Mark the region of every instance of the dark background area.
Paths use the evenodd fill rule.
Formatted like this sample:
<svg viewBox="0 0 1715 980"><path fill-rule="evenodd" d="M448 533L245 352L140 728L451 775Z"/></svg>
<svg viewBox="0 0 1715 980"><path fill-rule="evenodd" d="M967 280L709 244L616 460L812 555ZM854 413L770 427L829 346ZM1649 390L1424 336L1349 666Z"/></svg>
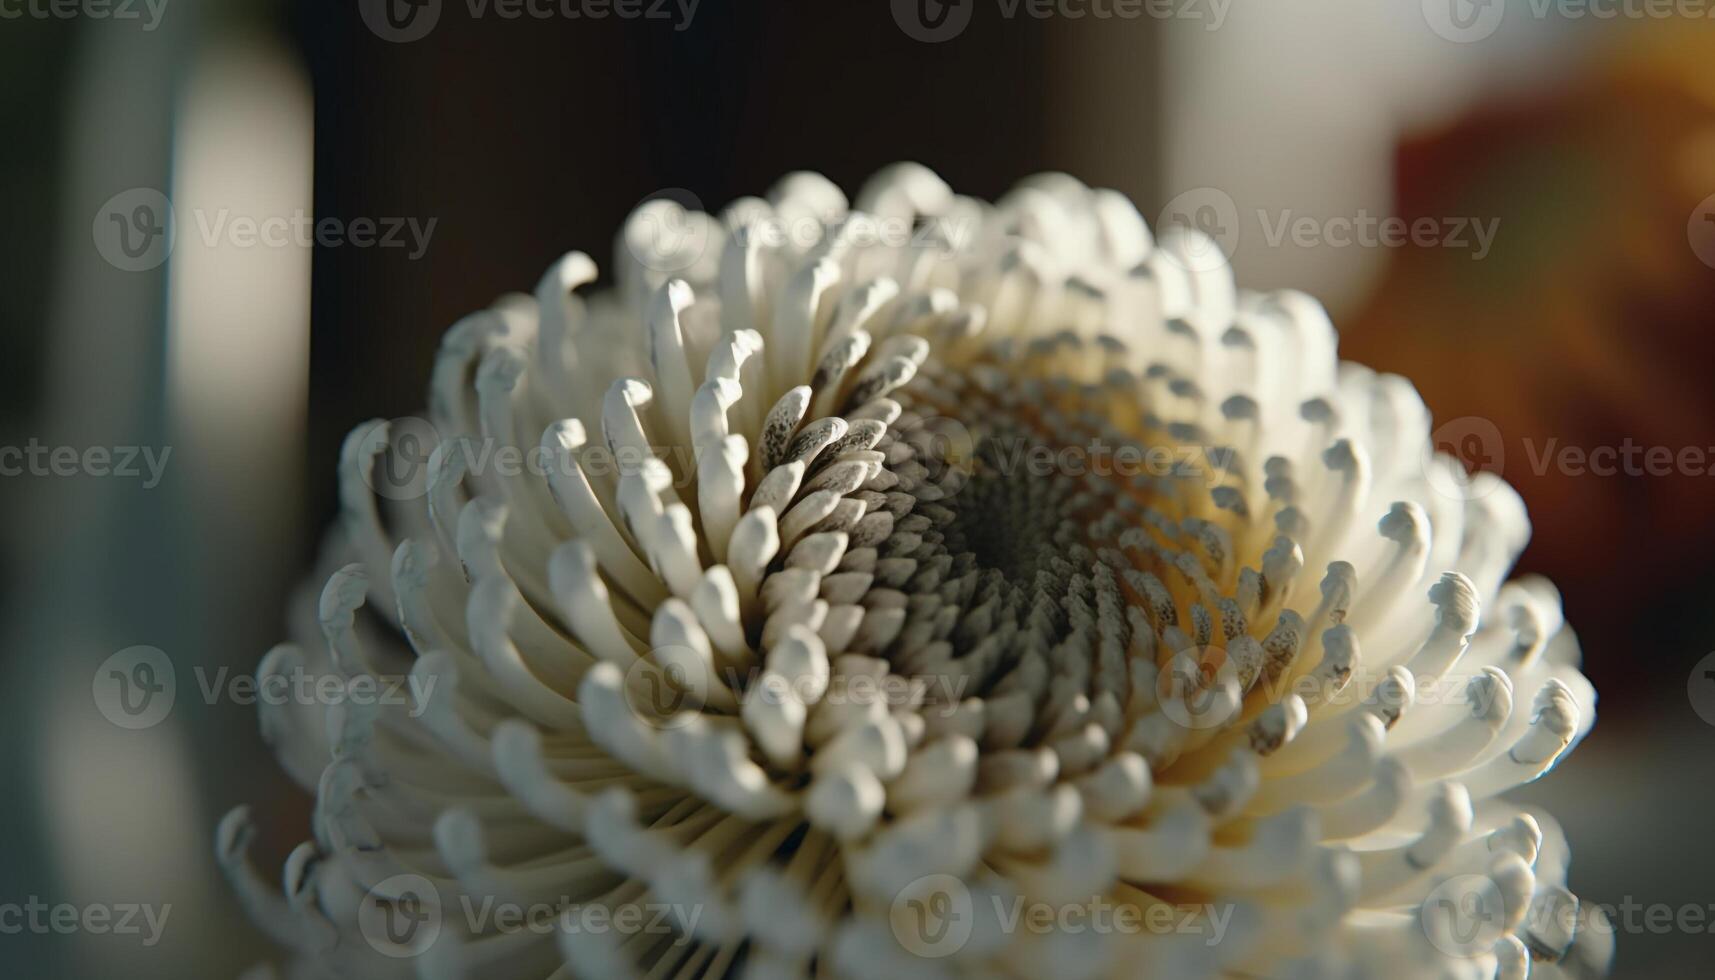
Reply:
<svg viewBox="0 0 1715 980"><path fill-rule="evenodd" d="M1055 33L1037 22L979 18L951 45L925 45L904 34L884 8L859 3L725 4L708 0L684 32L657 23L471 20L461 4L448 4L434 33L420 42L394 45L352 28L348 4L307 2L290 20L316 81L316 212L437 216L434 246L421 262L403 263L381 251L324 249L315 255L311 371L321 411L313 422L309 492L331 507L332 463L348 426L376 414L403 415L419 407L440 329L504 292L529 289L549 260L574 246L603 259L626 215L638 202L664 188L682 188L713 209L742 195L759 195L790 170L815 169L851 191L884 165L907 158L927 164L962 192L993 199L1024 174L1076 164L1050 142L1053 88L1045 82ZM1148 184L1152 160L1121 163L1141 186Z"/></svg>

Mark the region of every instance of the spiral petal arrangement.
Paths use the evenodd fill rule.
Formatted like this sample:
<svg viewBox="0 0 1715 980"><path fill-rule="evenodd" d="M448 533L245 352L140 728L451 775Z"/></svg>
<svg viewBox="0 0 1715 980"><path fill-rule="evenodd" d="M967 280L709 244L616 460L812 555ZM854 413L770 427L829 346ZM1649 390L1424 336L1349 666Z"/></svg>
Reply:
<svg viewBox="0 0 1715 980"><path fill-rule="evenodd" d="M1331 323L1304 294L1240 292L1205 235L1173 227L1155 238L1126 199L1057 174L1032 178L994 205L956 195L926 168L900 164L875 176L853 201L823 177L801 172L713 217L662 197L637 209L618 238L614 287L594 290L594 261L568 254L537 285L453 326L433 371L427 419L365 424L346 441L327 586L296 610L297 640L269 652L260 674L324 677L341 696L263 704L262 731L293 777L315 792L314 838L291 854L278 889L249 865L250 815L241 807L220 827L219 854L253 915L309 975L459 977L1559 977L1602 971L1609 949L1566 887L1567 846L1554 822L1498 796L1553 767L1593 724L1595 697L1550 584L1505 578L1530 529L1514 491L1432 452L1428 413L1408 381L1337 361Z"/></svg>

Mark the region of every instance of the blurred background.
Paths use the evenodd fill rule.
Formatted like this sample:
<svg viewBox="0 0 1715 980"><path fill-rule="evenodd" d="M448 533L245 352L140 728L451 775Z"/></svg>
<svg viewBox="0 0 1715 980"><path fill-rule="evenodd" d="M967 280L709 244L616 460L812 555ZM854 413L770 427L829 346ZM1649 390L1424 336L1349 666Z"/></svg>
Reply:
<svg viewBox="0 0 1715 980"><path fill-rule="evenodd" d="M1715 684L1702 679L1715 627L1715 345L1715 2L1599 0L1172 0L1141 7L925 0L584 5L602 19L494 0L0 0L0 266L0 448L0 607L0 903L172 905L157 942L81 930L0 936L0 976L235 977L270 953L231 900L213 862L213 825L234 803L254 802L263 860L278 861L302 835L310 801L287 783L259 738L253 708L199 690L248 670L283 633L283 607L336 508L334 466L342 436L361 421L419 410L439 336L456 318L534 280L565 249L606 255L625 212L658 188L681 188L714 208L799 167L820 170L850 190L888 161L919 159L963 192L993 198L1024 174L1052 168L1128 193L1151 220L1195 222L1227 245L1243 285L1304 288L1330 306L1347 357L1412 377L1435 415L1442 444L1519 487L1537 529L1521 568L1553 577L1602 698L1597 728L1570 764L1520 794L1551 806L1574 843L1573 886L1587 902L1698 905L1715 921L1715 859L1709 841ZM132 731L103 717L91 685L139 645L169 652L180 700L160 724ZM1618 935L1617 977L1706 976L1715 934L1643 927Z"/></svg>

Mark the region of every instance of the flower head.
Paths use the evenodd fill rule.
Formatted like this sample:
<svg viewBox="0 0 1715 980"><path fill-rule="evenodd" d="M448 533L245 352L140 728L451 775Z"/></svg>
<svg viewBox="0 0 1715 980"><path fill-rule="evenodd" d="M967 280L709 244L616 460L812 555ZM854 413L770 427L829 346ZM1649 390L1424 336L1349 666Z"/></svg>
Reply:
<svg viewBox="0 0 1715 980"><path fill-rule="evenodd" d="M510 295L449 331L432 378L428 419L361 426L346 443L332 577L261 671L326 675L347 695L322 704L264 705L263 732L292 774L316 792L314 839L292 854L278 895L247 864L248 814L236 810L221 827L219 851L257 920L318 970L341 975L498 976L1507 976L1604 966L1608 949L1565 887L1567 847L1554 822L1498 797L1550 769L1593 723L1594 699L1552 586L1504 579L1529 530L1519 498L1496 478L1468 480L1428 446L1428 413L1408 382L1337 361L1328 317L1302 293L1242 293L1196 231L1151 232L1125 199L1056 174L1030 179L994 206L958 196L924 167L900 164L876 176L853 201L819 175L795 174L715 218L659 198L634 212L616 247L616 286L600 291L588 256L568 254L529 295Z"/></svg>

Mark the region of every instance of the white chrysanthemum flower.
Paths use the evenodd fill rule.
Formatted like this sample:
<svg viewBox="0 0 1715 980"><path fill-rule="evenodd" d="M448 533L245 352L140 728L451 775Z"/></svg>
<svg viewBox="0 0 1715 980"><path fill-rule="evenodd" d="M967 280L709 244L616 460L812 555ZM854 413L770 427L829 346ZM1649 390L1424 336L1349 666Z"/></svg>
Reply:
<svg viewBox="0 0 1715 980"><path fill-rule="evenodd" d="M1529 532L1513 490L1430 453L1428 413L1407 381L1338 362L1327 316L1304 294L1239 292L1196 232L1152 234L1124 198L1056 174L1030 179L996 206L958 196L924 167L902 164L877 176L852 203L823 177L800 173L712 218L661 199L637 209L618 242L616 289L590 290L595 263L573 252L529 295L510 295L451 329L433 374L428 420L365 426L346 443L333 577L262 675L329 678L322 695L263 705L263 731L292 774L316 792L314 837L289 858L280 896L245 861L251 825L241 808L221 826L219 852L257 920L315 972L358 977L1460 976L1575 976L1604 969L1610 945L1565 888L1567 845L1554 823L1497 795L1550 769L1593 723L1595 698L1551 585L1503 579Z"/></svg>

